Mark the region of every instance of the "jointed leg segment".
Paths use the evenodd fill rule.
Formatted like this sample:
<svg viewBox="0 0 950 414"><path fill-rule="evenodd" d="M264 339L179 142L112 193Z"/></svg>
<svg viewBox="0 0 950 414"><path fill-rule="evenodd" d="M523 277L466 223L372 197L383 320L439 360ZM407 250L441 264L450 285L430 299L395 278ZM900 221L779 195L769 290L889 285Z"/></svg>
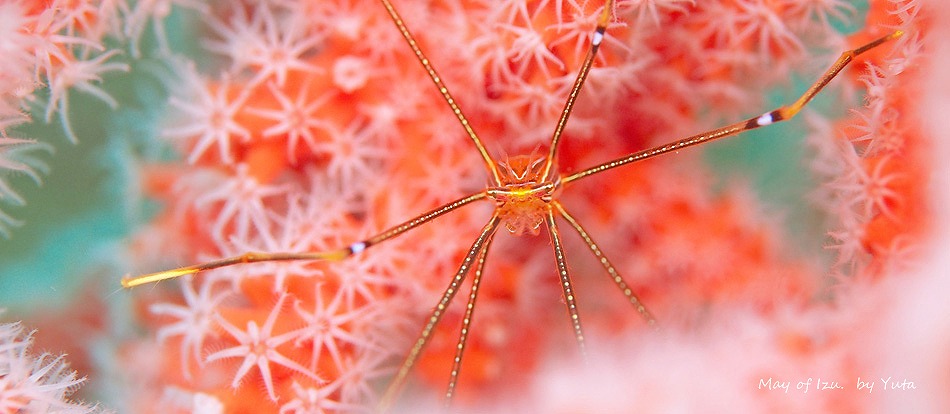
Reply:
<svg viewBox="0 0 950 414"><path fill-rule="evenodd" d="M628 155L563 177L561 181L564 184L631 163L647 159L670 152L731 136L777 122L787 120L793 117L810 101L857 56L885 42L898 38L904 34L900 31L896 31L888 35L855 49L844 52L818 80L797 100L793 103L765 113L760 116L720 128L705 132L682 139Z"/></svg>
<svg viewBox="0 0 950 414"><path fill-rule="evenodd" d="M564 254L559 231L552 210L549 208L545 217L553 248L559 277L572 326L576 340L582 354L586 353L583 333L575 296L573 284L570 278Z"/></svg>
<svg viewBox="0 0 950 414"><path fill-rule="evenodd" d="M436 306L433 310L417 339L397 373L380 400L380 411L385 412L390 408L404 385L412 368L431 338L434 329L441 319L461 285L476 259L483 254L483 248L491 238L500 222L499 216L495 213L483 228L480 234L469 250L458 270ZM480 267L480 263L475 266Z"/></svg>
<svg viewBox="0 0 950 414"><path fill-rule="evenodd" d="M456 348L456 352L453 362L444 402L446 408L450 405L455 392L464 352L473 317L480 286L482 274L490 245L492 240L491 235L480 252L475 270L471 289Z"/></svg>
<svg viewBox="0 0 950 414"><path fill-rule="evenodd" d="M557 151L560 140L577 99L589 73L606 31L614 4L613 0L607 0L605 4L597 25L590 47L573 85L555 128L549 148L549 152L543 172L541 177L547 177L557 160Z"/></svg>
<svg viewBox="0 0 950 414"><path fill-rule="evenodd" d="M434 219L475 201L486 198L487 194L483 191L451 202L443 205L386 230L365 240L353 243L346 247L334 250L321 252L250 252L237 256L200 264L132 277L124 277L121 282L124 288L128 288L197 273L203 271L246 263L305 260L312 261L316 260L337 261L342 260L354 254L359 253L372 246L405 233Z"/></svg>
<svg viewBox="0 0 950 414"><path fill-rule="evenodd" d="M496 185L501 185L501 180L497 167L484 145L473 129L452 95L424 53L398 13L390 0L380 0L383 6L398 29L438 90L451 109L461 125L475 145Z"/></svg>
<svg viewBox="0 0 950 414"><path fill-rule="evenodd" d="M640 300L590 236L574 217L569 214L560 203L556 201L552 203L562 217L577 231L588 247L610 276L611 279L621 292L650 326L656 327L656 320L652 314Z"/></svg>

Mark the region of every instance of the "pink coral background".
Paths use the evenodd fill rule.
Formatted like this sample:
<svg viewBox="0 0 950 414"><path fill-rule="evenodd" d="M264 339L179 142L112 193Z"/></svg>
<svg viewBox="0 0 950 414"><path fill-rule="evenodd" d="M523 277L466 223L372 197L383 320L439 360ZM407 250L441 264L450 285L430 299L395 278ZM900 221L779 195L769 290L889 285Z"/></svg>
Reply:
<svg viewBox="0 0 950 414"><path fill-rule="evenodd" d="M649 330L570 231L564 230L590 350L586 364L578 355L556 285L548 238L496 237L454 404L457 411L558 412L946 412L949 368L947 305L939 293L948 283L946 249L949 176L940 162L950 154L943 126L950 90L943 68L950 64L939 22L950 21L934 2L871 1L865 27L849 37L836 32L822 11L841 2L749 0L703 1L621 1L610 35L567 131L558 168L565 172L763 111L767 91L789 87L792 72L810 80L839 53L900 27L908 33L858 62L823 93L854 112L835 114L820 103L808 113L811 172L820 181L812 200L823 212L833 257L829 262L821 246L796 247L783 224L741 179L718 185L697 151L687 150L569 186L561 199L590 231L661 323L659 333ZM252 3L139 2L115 14L125 20L123 57L160 56L154 71L169 95L160 133L152 137L180 151L182 161L142 160L134 165L142 192L165 207L127 243L132 274L257 251L325 250L349 243L479 188L483 180L473 148L377 3L357 1ZM36 345L67 352L94 391L79 391L123 412L369 412L489 211L471 206L341 263L286 263L238 266L126 292L125 325L100 310L122 306L116 295L83 292L66 315L28 316L24 322L37 326ZM504 2L396 3L493 154L524 154L546 143L601 4L582 2ZM463 308L456 302L415 369L397 407L411 413L436 408L446 383ZM149 19L164 20L172 6L206 20L199 44L213 56L181 53L157 31L154 51L139 45ZM46 121L69 110L52 98L70 60L97 62L81 53L56 58L35 72L51 88ZM121 54L99 51L103 63ZM874 383L873 390L858 389L858 380ZM95 30L62 29L91 36Z"/></svg>

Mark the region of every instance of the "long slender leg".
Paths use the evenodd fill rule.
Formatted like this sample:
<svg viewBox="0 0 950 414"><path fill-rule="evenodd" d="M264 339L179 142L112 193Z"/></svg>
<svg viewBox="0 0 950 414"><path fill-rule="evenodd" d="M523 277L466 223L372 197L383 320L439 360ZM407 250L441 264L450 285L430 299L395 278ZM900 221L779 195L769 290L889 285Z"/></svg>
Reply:
<svg viewBox="0 0 950 414"><path fill-rule="evenodd" d="M742 132L769 125L776 122L788 120L793 117L809 102L857 56L886 42L898 38L904 34L900 31L897 31L857 48L843 52L840 56L822 76L795 102L741 122L695 135L666 144L631 154L575 173L562 178L561 182L564 184L627 164L651 158L659 155L715 140L735 135Z"/></svg>
<svg viewBox="0 0 950 414"><path fill-rule="evenodd" d="M547 177L557 159L557 151L560 138L563 133L577 98L585 82L591 68L597 52L603 40L609 21L613 4L613 0L607 0L597 24L588 52L576 78L561 114L552 137L548 155L543 173L540 177Z"/></svg>
<svg viewBox="0 0 950 414"><path fill-rule="evenodd" d="M558 229L552 210L549 208L546 213L546 221L551 239L558 270L559 277L571 322L578 345L581 351L582 355L586 355L585 342L573 287L569 274Z"/></svg>
<svg viewBox="0 0 950 414"><path fill-rule="evenodd" d="M372 246L405 233L436 218L470 203L485 198L488 194L483 191L448 203L420 215L369 238L339 249L319 252L276 252L272 253L250 252L237 256L200 264L131 277L123 277L121 283L124 288L130 288L140 285L179 277L204 271L233 265L246 263L303 260L319 260L338 261L363 251Z"/></svg>
<svg viewBox="0 0 950 414"><path fill-rule="evenodd" d="M482 251L484 246L493 235L500 221L499 216L495 213L483 228L480 234L470 249L449 285L444 292L440 300L433 310L417 339L397 373L380 400L379 411L386 412L392 405L407 380L408 375L430 339L434 329L443 316L453 298L458 291L473 263Z"/></svg>
<svg viewBox="0 0 950 414"><path fill-rule="evenodd" d="M480 285L482 274L490 245L493 238L490 237L483 247L478 256L478 260L473 278L472 285L456 348L456 352L444 401L444 407L449 408L455 393L462 360L470 329Z"/></svg>
<svg viewBox="0 0 950 414"><path fill-rule="evenodd" d="M501 180L496 164L477 135L439 75L407 27L390 0L380 0L392 20L429 76L476 147L482 158L496 185L501 185Z"/></svg>
<svg viewBox="0 0 950 414"><path fill-rule="evenodd" d="M652 327L656 327L656 320L652 314L633 291L587 232L574 217L569 214L560 203L554 201L553 204L562 217L564 217L578 233L587 245L590 250L599 261L621 292L634 307L647 323Z"/></svg>

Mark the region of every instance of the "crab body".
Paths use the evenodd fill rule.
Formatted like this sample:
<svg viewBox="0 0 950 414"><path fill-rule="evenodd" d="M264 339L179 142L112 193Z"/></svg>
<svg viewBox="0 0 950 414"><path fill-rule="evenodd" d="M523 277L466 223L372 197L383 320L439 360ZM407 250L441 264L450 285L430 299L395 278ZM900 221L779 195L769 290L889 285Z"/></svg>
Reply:
<svg viewBox="0 0 950 414"><path fill-rule="evenodd" d="M498 213L506 229L512 234L520 236L525 234L538 235L544 219L551 207L551 201L555 199L561 188L560 177L553 168L545 177L544 172L546 158L533 155L522 155L510 158L504 162L497 163L501 185L488 188L487 193L489 198L495 201Z"/></svg>

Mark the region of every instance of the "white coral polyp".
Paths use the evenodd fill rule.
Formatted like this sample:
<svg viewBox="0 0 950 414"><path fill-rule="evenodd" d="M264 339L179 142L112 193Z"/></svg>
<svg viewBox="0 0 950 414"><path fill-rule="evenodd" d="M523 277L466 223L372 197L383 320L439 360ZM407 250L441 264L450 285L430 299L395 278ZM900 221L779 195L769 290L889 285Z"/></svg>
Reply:
<svg viewBox="0 0 950 414"><path fill-rule="evenodd" d="M77 378L77 373L69 369L63 356L53 357L47 353L36 356L30 354L29 349L32 344L32 332L24 333L22 325L18 323L0 323L0 412L9 413L91 413L97 408L73 401L68 398L86 378Z"/></svg>
<svg viewBox="0 0 950 414"><path fill-rule="evenodd" d="M368 80L370 75L367 62L363 59L358 58L354 56L343 56L336 61L333 67L333 83L344 92L351 93L365 86Z"/></svg>

